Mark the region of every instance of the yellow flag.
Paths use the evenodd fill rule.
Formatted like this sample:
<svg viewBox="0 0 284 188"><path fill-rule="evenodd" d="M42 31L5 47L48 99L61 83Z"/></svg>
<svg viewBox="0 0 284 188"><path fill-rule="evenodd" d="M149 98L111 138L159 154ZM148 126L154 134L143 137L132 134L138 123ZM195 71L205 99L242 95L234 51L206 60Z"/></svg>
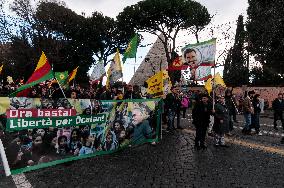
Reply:
<svg viewBox="0 0 284 188"><path fill-rule="evenodd" d="M10 84L14 82L12 77L11 76L7 76L7 82Z"/></svg>
<svg viewBox="0 0 284 188"><path fill-rule="evenodd" d="M3 68L3 64L0 68L0 73L1 75Z"/></svg>
<svg viewBox="0 0 284 188"><path fill-rule="evenodd" d="M115 64L115 70L118 71L122 71L122 69L120 57L119 51L117 48L117 52L115 54L114 59L113 57Z"/></svg>
<svg viewBox="0 0 284 188"><path fill-rule="evenodd" d="M0 97L0 115L5 114L7 110L8 108L9 110L10 104L10 99L7 97Z"/></svg>
<svg viewBox="0 0 284 188"><path fill-rule="evenodd" d="M157 73L151 77L146 81L148 85L147 92L147 93L152 95L155 94L159 93L163 93L163 71L161 71Z"/></svg>
<svg viewBox="0 0 284 188"><path fill-rule="evenodd" d="M109 88L111 84L112 85L119 79L123 77L121 62L120 57L119 51L117 48L117 52L116 52L112 62L111 63L109 68L107 72L107 81L106 85L108 89Z"/></svg>
<svg viewBox="0 0 284 188"><path fill-rule="evenodd" d="M79 67L79 66L76 68L69 74L68 81L69 82L74 79L77 73L77 71Z"/></svg>
<svg viewBox="0 0 284 188"><path fill-rule="evenodd" d="M223 80L219 73L217 73L214 78L215 85L219 85L225 87L226 87L226 85Z"/></svg>
<svg viewBox="0 0 284 188"><path fill-rule="evenodd" d="M205 83L205 85L204 86L208 93L210 96L210 94L212 91L212 78L209 78Z"/></svg>

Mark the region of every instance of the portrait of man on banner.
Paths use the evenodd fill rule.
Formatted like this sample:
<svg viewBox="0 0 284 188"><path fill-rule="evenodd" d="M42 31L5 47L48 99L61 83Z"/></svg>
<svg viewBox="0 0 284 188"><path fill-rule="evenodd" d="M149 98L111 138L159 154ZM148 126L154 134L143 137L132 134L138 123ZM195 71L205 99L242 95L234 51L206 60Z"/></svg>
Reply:
<svg viewBox="0 0 284 188"><path fill-rule="evenodd" d="M134 126L134 128L132 136L132 142L137 143L141 142L146 139L152 138L152 136L153 132L149 122L147 119L147 113L145 114L141 108L137 107L132 110L132 123Z"/></svg>
<svg viewBox="0 0 284 188"><path fill-rule="evenodd" d="M182 50L183 56L183 65L188 67L190 71L186 71L191 80L197 81L199 80L203 80L203 78L200 78L200 74L197 71L199 67L203 67L207 66L209 67L214 66L215 61L216 47L216 39L211 39L211 40L199 43L189 45L185 46ZM200 70L208 70L208 68L203 68ZM202 74L202 76L207 77L210 75L206 75ZM204 71L207 72L209 71Z"/></svg>

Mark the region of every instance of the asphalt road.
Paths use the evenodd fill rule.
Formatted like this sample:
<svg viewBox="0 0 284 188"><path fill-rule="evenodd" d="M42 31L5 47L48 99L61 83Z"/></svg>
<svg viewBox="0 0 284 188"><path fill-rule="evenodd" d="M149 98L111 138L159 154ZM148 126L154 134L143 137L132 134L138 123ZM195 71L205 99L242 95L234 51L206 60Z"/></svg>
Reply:
<svg viewBox="0 0 284 188"><path fill-rule="evenodd" d="M281 134L284 134L279 125L279 130L275 131L271 125L273 121L268 117L261 117L261 126L262 136L254 135L241 135L242 120L242 116L238 116L239 123L235 125L233 136L227 138L228 148L222 148L213 146L213 137L207 137L208 149L197 151L194 148L194 128L191 124L190 114L187 118L181 120L183 126L187 129L175 131L173 134L163 132L163 139L157 146L153 146L146 144L138 147L134 147L109 155L76 161L71 163L59 165L35 171L12 177L0 177L0 188L9 187L48 187L266 187L284 187L284 145L280 145Z"/></svg>

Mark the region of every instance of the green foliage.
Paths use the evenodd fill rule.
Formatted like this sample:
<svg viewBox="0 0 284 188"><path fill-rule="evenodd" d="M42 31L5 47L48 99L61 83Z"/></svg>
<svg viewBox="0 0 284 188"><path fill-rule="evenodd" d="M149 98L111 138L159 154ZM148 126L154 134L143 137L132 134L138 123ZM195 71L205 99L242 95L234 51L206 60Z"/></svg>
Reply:
<svg viewBox="0 0 284 188"><path fill-rule="evenodd" d="M271 69L274 73L284 74L284 69L283 67L284 63L284 36L283 32L284 28L284 5L283 0L273 0L275 1L267 0L249 0L249 6L247 11L248 17L247 26L249 45L249 51L257 57L262 65L265 65Z"/></svg>
<svg viewBox="0 0 284 188"><path fill-rule="evenodd" d="M87 73L90 67L95 64L97 60L102 59L106 66L109 56L119 48L123 51L126 47L129 40L133 35L134 31L130 29L126 31L120 32L116 21L109 17L105 16L95 11L92 16L87 18L65 7L64 3L52 0L43 0L34 8L31 4L31 0L16 0L10 5L11 9L17 16L14 20L17 27L17 32L14 32L10 38L9 49L8 53L0 53L0 60L5 58L6 66L6 70L13 72L18 72L19 74L15 75L14 79L24 77L26 81L35 68L42 50L45 52L55 71L61 72L66 70L71 71L78 66L80 67L77 72L76 81L83 83L88 83L88 78ZM0 28L7 33L5 29L10 30L12 26L5 23L8 20L1 16L0 24Z"/></svg>
<svg viewBox="0 0 284 188"><path fill-rule="evenodd" d="M260 68L262 67L254 67L251 71L252 81L252 85L257 86L278 86L283 85L284 81L284 77L278 74L270 68L266 67Z"/></svg>
<svg viewBox="0 0 284 188"><path fill-rule="evenodd" d="M171 58L169 52L175 51L176 46L175 42L179 31L184 30L189 30L195 28L202 28L208 24L211 20L210 14L208 12L206 8L199 3L195 1L187 0L145 0L141 1L134 5L126 7L117 17L120 29L125 32L129 29L137 31L149 32L150 33L158 36L163 44L167 59L168 64L172 63L171 62ZM171 44L171 48L170 49L169 44Z"/></svg>
<svg viewBox="0 0 284 188"><path fill-rule="evenodd" d="M247 59L244 52L245 50L244 46L246 34L245 29L244 31L243 17L241 14L238 18L236 33L234 46L230 49L226 59L225 61L223 75L225 83L230 86L239 86L244 85L249 83L249 72L247 64Z"/></svg>

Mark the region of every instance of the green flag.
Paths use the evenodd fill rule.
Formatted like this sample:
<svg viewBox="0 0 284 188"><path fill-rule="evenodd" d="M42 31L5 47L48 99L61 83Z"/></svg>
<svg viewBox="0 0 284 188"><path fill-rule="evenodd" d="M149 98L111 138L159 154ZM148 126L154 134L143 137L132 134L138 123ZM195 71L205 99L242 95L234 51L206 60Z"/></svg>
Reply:
<svg viewBox="0 0 284 188"><path fill-rule="evenodd" d="M55 72L55 77L58 82L58 84L62 85L60 86L65 86L67 84L68 72L69 71L65 71L63 72Z"/></svg>
<svg viewBox="0 0 284 188"><path fill-rule="evenodd" d="M136 58L137 49L138 43L138 34L136 33L134 37L133 37L128 45L128 46L124 54L123 53L123 57L122 60L124 64L126 60L128 58Z"/></svg>

